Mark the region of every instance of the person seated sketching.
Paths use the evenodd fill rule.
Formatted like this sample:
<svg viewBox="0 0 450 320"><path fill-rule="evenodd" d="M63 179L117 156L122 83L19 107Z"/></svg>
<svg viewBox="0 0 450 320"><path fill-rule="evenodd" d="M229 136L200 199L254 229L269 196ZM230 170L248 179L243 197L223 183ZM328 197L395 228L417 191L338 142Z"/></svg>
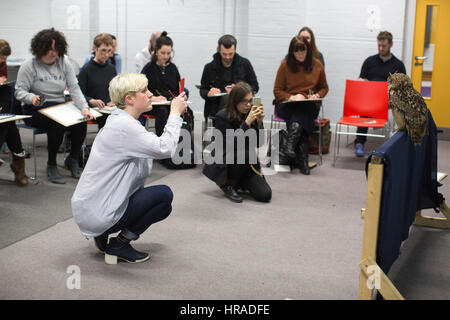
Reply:
<svg viewBox="0 0 450 320"><path fill-rule="evenodd" d="M391 53L391 49L393 45L393 38L391 33L387 31L382 31L377 35L378 54L368 57L364 62L361 69L359 80L378 81L386 81L390 74L397 73L402 73L406 74L406 69L402 61L400 60ZM355 153L357 157L364 157L365 155L364 145L367 140L367 136L357 135L354 143L355 147ZM363 127L358 127L356 133L367 134L369 128Z"/></svg>
<svg viewBox="0 0 450 320"><path fill-rule="evenodd" d="M28 185L28 178L25 172L25 158L29 157L29 155L23 148L19 131L14 121L8 121L10 122L0 123L0 147L5 142L10 150L12 157L12 163L10 167L14 174L15 181L18 186L24 187ZM10 113L11 111L9 108L11 104L11 86L7 85L0 86L0 115L3 113ZM2 47L2 41L8 43L4 40L0 40L0 56L5 53ZM0 161L0 167L4 162ZM7 57L10 54L6 54Z"/></svg>
<svg viewBox="0 0 450 320"><path fill-rule="evenodd" d="M112 49L108 59L108 62L112 64L115 68L116 69L116 73L119 74L121 73L122 65L122 60L120 54L116 53L117 44L117 40L115 36L111 34L107 34L113 39L112 45ZM95 55L95 48L93 48L93 52L87 57L86 58L83 64L83 66L87 64Z"/></svg>
<svg viewBox="0 0 450 320"><path fill-rule="evenodd" d="M147 87L147 78L142 74L121 74L112 79L109 86L111 100L117 107L109 117L105 125L95 138L88 161L71 200L72 210L75 220L84 236L95 239L95 243L99 250L105 253L105 263L114 264L121 260L132 263L142 262L149 259L149 254L134 250L129 241L135 240L153 224L164 219L171 213L173 195L169 186L159 185L143 187L149 171L148 159L169 158L174 154L178 143L182 121L181 115L186 109L187 104L184 100L184 93L172 100L170 114L163 134L159 137L145 129L137 120L140 115L152 109L151 100L152 94ZM108 240L108 235L121 231L119 235Z"/></svg>
<svg viewBox="0 0 450 320"><path fill-rule="evenodd" d="M179 89L180 75L176 65L171 62L171 56L173 48L173 42L171 38L167 36L167 32L165 30L156 41L154 54L152 56L151 61L144 66L141 73L145 74L148 80L148 89L154 96L152 100L154 102L160 102L170 100L173 98L172 94L176 96L179 95ZM154 105L152 111L148 113L155 115L155 130L157 135L160 136L163 132L169 114L170 108L168 105Z"/></svg>
<svg viewBox="0 0 450 320"><path fill-rule="evenodd" d="M6 40L0 39L0 84L2 84L7 81L8 75L7 60L8 56L11 54L11 48L9 44Z"/></svg>
<svg viewBox="0 0 450 320"><path fill-rule="evenodd" d="M112 64L107 62L112 52L112 46L113 40L109 34L102 33L104 34L98 34L94 39L94 56L88 63L84 65L80 72L78 79L80 88L89 104L92 107L96 107L100 109L104 108L106 105L110 106L112 105L108 89L110 81L117 75L116 70ZM107 119L108 115L104 113L103 116L96 119L99 130L103 127Z"/></svg>
<svg viewBox="0 0 450 320"><path fill-rule="evenodd" d="M272 191L261 171L261 167L257 159L257 154L256 149L261 141L259 139L259 130L263 129L263 119L265 115L263 106L252 105L253 91L252 87L248 84L243 82L238 82L230 92L228 101L226 107L217 113L215 119L215 127L222 134L223 140L223 164L217 163L209 164L205 164L203 170L203 174L216 183L231 201L240 203L244 200L241 195L237 193L238 188L248 191L251 196L257 200L263 202L270 202L272 195ZM234 156L233 163L227 163L227 154L232 151L234 152ZM236 140L245 139L245 146L243 150L238 148L239 144ZM235 135L226 132L230 129L234 130ZM252 144L252 139L247 137L248 134L255 137Z"/></svg>
<svg viewBox="0 0 450 320"><path fill-rule="evenodd" d="M302 174L309 175L310 173L308 155L308 138L314 127L314 121L318 116L321 105L313 101L298 103L293 102L285 103L287 101L299 101L307 99L313 99L322 98L328 93L328 87L323 66L319 60L313 57L311 47L307 39L303 37L295 36L291 40L286 57L281 63L278 69L274 85L275 109L278 116L286 121L288 132L286 146L282 146L284 154L295 160L296 165Z"/></svg>
<svg viewBox="0 0 450 320"><path fill-rule="evenodd" d="M71 176L76 179L80 178L79 157L81 147L86 135L87 124L84 122L66 127L42 114L37 110L46 107L66 102L64 92L67 87L75 105L80 111L81 115L87 119L94 119L86 101L80 89L71 64L66 55L67 49L67 43L63 34L52 28L39 31L31 41L31 51L34 57L24 62L19 69L15 90L15 96L23 105L24 111L33 117L24 120L27 124L47 131L48 148L47 174L50 182L58 184L64 184L65 180L59 172L56 163L56 156L66 130L70 130L71 150L69 156L65 160L65 165L71 172Z"/></svg>
<svg viewBox="0 0 450 320"><path fill-rule="evenodd" d="M151 61L152 54L154 53L155 49L156 40L160 37L162 32L161 31L157 31L153 33L152 34L150 38L149 43L149 44L136 54L135 59L136 69L136 73L141 73L144 66Z"/></svg>
<svg viewBox="0 0 450 320"><path fill-rule="evenodd" d="M204 113L205 120L207 121L209 116L214 116L226 104L227 96L223 95L219 96L220 93L229 93L233 85L240 81L248 82L256 94L259 90L259 86L255 72L249 60L236 53L237 39L231 35L224 35L218 41L218 46L217 51L213 56L213 61L205 65L201 80L200 96L205 100Z"/></svg>

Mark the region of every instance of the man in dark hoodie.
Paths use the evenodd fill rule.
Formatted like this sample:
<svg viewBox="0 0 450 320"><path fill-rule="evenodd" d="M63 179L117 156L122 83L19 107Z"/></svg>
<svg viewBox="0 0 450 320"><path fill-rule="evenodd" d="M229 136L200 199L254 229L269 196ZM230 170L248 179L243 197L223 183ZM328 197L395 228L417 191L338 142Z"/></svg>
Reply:
<svg viewBox="0 0 450 320"><path fill-rule="evenodd" d="M242 81L247 82L252 88L255 95L258 91L259 87L256 75L252 66L249 60L241 56L236 53L236 47L237 41L233 35L224 35L218 41L218 46L217 51L213 56L213 61L205 65L201 80L200 96L205 100L204 115L206 121L209 116L215 116L216 113L225 106L230 90L237 82Z"/></svg>

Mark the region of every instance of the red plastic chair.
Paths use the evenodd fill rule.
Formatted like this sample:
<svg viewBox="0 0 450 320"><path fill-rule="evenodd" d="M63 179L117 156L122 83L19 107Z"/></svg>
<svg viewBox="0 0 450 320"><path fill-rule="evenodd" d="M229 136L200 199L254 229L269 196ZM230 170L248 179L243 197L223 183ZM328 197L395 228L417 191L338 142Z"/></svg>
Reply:
<svg viewBox="0 0 450 320"><path fill-rule="evenodd" d="M148 125L150 119L155 119L155 116L150 114L142 114L143 117L146 118L146 124L145 126L148 131L149 128L153 128Z"/></svg>
<svg viewBox="0 0 450 320"><path fill-rule="evenodd" d="M335 136L335 141L333 165L334 166L339 153L340 135L358 135L385 138L386 135L354 133L350 132L340 132L342 125L358 127L375 128L384 128L388 120L388 91L387 82L371 81L346 80L346 85L343 112L343 116L336 125Z"/></svg>

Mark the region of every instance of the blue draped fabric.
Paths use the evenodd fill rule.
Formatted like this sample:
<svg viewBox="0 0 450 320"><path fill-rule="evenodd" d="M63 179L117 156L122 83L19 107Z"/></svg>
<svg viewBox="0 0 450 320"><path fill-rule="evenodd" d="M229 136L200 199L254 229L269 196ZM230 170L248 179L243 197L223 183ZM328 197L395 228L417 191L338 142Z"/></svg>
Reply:
<svg viewBox="0 0 450 320"><path fill-rule="evenodd" d="M401 244L408 236L410 227L415 218L416 211L429 208L437 209L443 201L442 195L438 193L437 170L437 133L436 126L430 112L428 116L429 120L428 127L429 134L424 137L420 146L415 146L406 131L399 131L369 156L366 165L366 175L371 157L375 155L381 158L384 165L382 193L377 248L377 263L386 275L398 256Z"/></svg>

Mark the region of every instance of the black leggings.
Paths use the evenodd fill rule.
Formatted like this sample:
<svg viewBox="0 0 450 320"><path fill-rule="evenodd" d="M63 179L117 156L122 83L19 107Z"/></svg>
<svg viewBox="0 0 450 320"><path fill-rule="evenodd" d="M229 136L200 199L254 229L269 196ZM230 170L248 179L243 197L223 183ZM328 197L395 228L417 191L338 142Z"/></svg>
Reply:
<svg viewBox="0 0 450 320"><path fill-rule="evenodd" d="M264 177L257 174L251 166L247 164L236 164L232 165L227 165L227 183L231 185L236 188L240 187L249 191L250 195L258 201L264 202L268 202L271 200L272 192L270 187Z"/></svg>
<svg viewBox="0 0 450 320"><path fill-rule="evenodd" d="M17 127L14 121L10 121L2 124L0 124L0 146L5 142L7 143L8 147L13 153L17 154L22 153L23 149L19 132Z"/></svg>
<svg viewBox="0 0 450 320"><path fill-rule="evenodd" d="M26 123L32 126L43 129L47 131L48 147L48 165L56 165L56 158L59 147L63 140L64 134L66 131L70 131L70 138L71 144L70 157L74 159L78 159L83 142L86 136L87 127L87 123L83 122L69 127L65 127L57 122L51 119L37 111L34 111L31 118Z"/></svg>

